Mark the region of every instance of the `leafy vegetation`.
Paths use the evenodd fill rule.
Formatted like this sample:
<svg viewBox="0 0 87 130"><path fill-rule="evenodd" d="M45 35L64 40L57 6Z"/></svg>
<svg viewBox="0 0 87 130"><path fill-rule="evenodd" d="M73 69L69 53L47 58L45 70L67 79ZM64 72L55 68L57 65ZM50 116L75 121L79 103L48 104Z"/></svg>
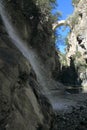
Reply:
<svg viewBox="0 0 87 130"><path fill-rule="evenodd" d="M61 53L60 54L60 62L62 66L67 66L68 65L67 62L66 55Z"/></svg>
<svg viewBox="0 0 87 130"><path fill-rule="evenodd" d="M80 0L72 0L72 3L75 5L77 5L79 1Z"/></svg>
<svg viewBox="0 0 87 130"><path fill-rule="evenodd" d="M74 13L74 14L68 17L67 21L71 22L70 23L70 27L72 28L77 24L78 24L79 13L77 12Z"/></svg>

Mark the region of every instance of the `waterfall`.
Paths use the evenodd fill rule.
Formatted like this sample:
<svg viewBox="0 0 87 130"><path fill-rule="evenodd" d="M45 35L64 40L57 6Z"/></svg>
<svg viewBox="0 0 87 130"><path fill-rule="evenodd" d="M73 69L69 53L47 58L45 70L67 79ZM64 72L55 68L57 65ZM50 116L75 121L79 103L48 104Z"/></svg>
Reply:
<svg viewBox="0 0 87 130"><path fill-rule="evenodd" d="M12 42L19 50L29 62L33 68L36 74L38 82L39 82L41 89L44 95L45 94L49 99L50 100L54 98L50 97L53 95L51 94L53 89L58 89L60 86L60 88L64 86L62 85L61 84L57 82L52 79L50 79L47 71L45 66L42 63L40 59L35 51L35 50L32 49L32 47L29 47L27 46L27 42L23 41L22 39L18 33L18 31L12 24L8 14L5 10L4 6L0 3L0 14L2 19L7 32L12 41Z"/></svg>

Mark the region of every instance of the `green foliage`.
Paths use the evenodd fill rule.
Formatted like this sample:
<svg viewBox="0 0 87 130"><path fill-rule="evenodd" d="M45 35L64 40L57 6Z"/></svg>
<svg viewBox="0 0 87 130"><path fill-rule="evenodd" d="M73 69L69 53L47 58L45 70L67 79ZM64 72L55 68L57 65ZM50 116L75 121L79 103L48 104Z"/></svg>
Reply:
<svg viewBox="0 0 87 130"><path fill-rule="evenodd" d="M78 24L79 13L77 12L73 14L74 15L68 16L70 17L66 20L70 22L70 26L73 28L76 24Z"/></svg>
<svg viewBox="0 0 87 130"><path fill-rule="evenodd" d="M36 0L36 6L40 8L41 12L42 15L46 16L47 19L47 16L50 20L50 22L54 23L54 22L58 20L58 19L61 15L61 13L59 12L57 12L54 14L51 13L52 9L53 9L57 6L56 1L57 0Z"/></svg>
<svg viewBox="0 0 87 130"><path fill-rule="evenodd" d="M50 10L56 5L56 0L36 0L36 5L40 8L42 12L47 11L47 13L51 11Z"/></svg>
<svg viewBox="0 0 87 130"><path fill-rule="evenodd" d="M55 21L59 21L58 20L62 15L62 13L58 11L59 12L54 13L56 14L51 14L52 23L57 22Z"/></svg>
<svg viewBox="0 0 87 130"><path fill-rule="evenodd" d="M53 0L48 0L52 3L55 3L57 1Z"/></svg>
<svg viewBox="0 0 87 130"><path fill-rule="evenodd" d="M68 65L67 62L66 55L64 54L60 54L59 58L60 56L60 62L62 66L67 66Z"/></svg>
<svg viewBox="0 0 87 130"><path fill-rule="evenodd" d="M79 50L76 54L76 57L79 58L81 57L81 52Z"/></svg>
<svg viewBox="0 0 87 130"><path fill-rule="evenodd" d="M76 51L75 56L76 58L80 58L81 57L81 53L82 52L78 51L78 45L76 45Z"/></svg>
<svg viewBox="0 0 87 130"><path fill-rule="evenodd" d="M77 5L79 1L80 0L72 0L72 3L75 5Z"/></svg>
<svg viewBox="0 0 87 130"><path fill-rule="evenodd" d="M65 45L67 45L68 47L69 43L68 38L67 36L65 39Z"/></svg>
<svg viewBox="0 0 87 130"><path fill-rule="evenodd" d="M76 60L81 57L81 53L82 52L78 51L78 46L76 44L76 52L73 56L74 59Z"/></svg>

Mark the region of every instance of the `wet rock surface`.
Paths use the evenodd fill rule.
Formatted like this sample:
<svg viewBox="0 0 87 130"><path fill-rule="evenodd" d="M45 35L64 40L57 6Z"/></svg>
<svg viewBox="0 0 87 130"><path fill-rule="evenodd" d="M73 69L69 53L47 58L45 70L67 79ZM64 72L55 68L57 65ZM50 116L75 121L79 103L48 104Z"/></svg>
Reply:
<svg viewBox="0 0 87 130"><path fill-rule="evenodd" d="M56 111L54 118L56 120L53 120L52 125L52 126L51 130L64 130L62 129L67 130L86 130L87 128L87 109L86 111L87 105L87 97L86 99L87 94L73 94L75 95L70 95L65 97L65 100L63 97L64 103L64 106L63 104L63 103L62 103L63 107L63 109L59 110ZM61 102L62 99L61 97L60 102Z"/></svg>
<svg viewBox="0 0 87 130"><path fill-rule="evenodd" d="M28 129L32 130L37 129L38 125L41 124L42 124L43 117L42 112L39 113L39 104L37 102L35 95L34 95L30 85L28 83L30 78L29 77L30 74L32 69L31 66L26 60L23 56L14 45L13 45L11 40L4 30L5 30L4 26L0 25L0 28L1 26L2 30L0 30L0 130L19 130L28 130ZM37 108L34 108L34 104L35 106ZM37 113L36 111L35 109L37 109ZM38 116L39 116L41 117L39 118ZM35 78L34 76L32 77ZM34 102L33 104L31 103ZM32 74L34 75L36 74ZM32 97L32 101L31 99Z"/></svg>

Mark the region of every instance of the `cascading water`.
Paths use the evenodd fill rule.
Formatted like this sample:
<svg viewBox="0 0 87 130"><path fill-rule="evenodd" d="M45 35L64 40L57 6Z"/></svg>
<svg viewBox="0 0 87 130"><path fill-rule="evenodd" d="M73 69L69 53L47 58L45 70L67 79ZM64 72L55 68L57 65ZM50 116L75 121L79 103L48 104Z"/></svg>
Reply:
<svg viewBox="0 0 87 130"><path fill-rule="evenodd" d="M53 97L51 93L52 93L52 89L58 89L58 87L64 87L61 84L49 78L48 72L47 71L45 67L40 60L40 59L35 51L35 50L32 49L32 47L28 47L27 44L27 42L23 41L21 37L20 39L20 35L18 34L18 30L15 28L13 26L10 20L9 16L5 10L5 9L4 5L0 2L0 14L4 24L7 32L12 41L12 42L21 52L27 59L33 68L37 76L38 81L41 86L41 89L43 93L44 94L48 97L51 102L52 102Z"/></svg>

